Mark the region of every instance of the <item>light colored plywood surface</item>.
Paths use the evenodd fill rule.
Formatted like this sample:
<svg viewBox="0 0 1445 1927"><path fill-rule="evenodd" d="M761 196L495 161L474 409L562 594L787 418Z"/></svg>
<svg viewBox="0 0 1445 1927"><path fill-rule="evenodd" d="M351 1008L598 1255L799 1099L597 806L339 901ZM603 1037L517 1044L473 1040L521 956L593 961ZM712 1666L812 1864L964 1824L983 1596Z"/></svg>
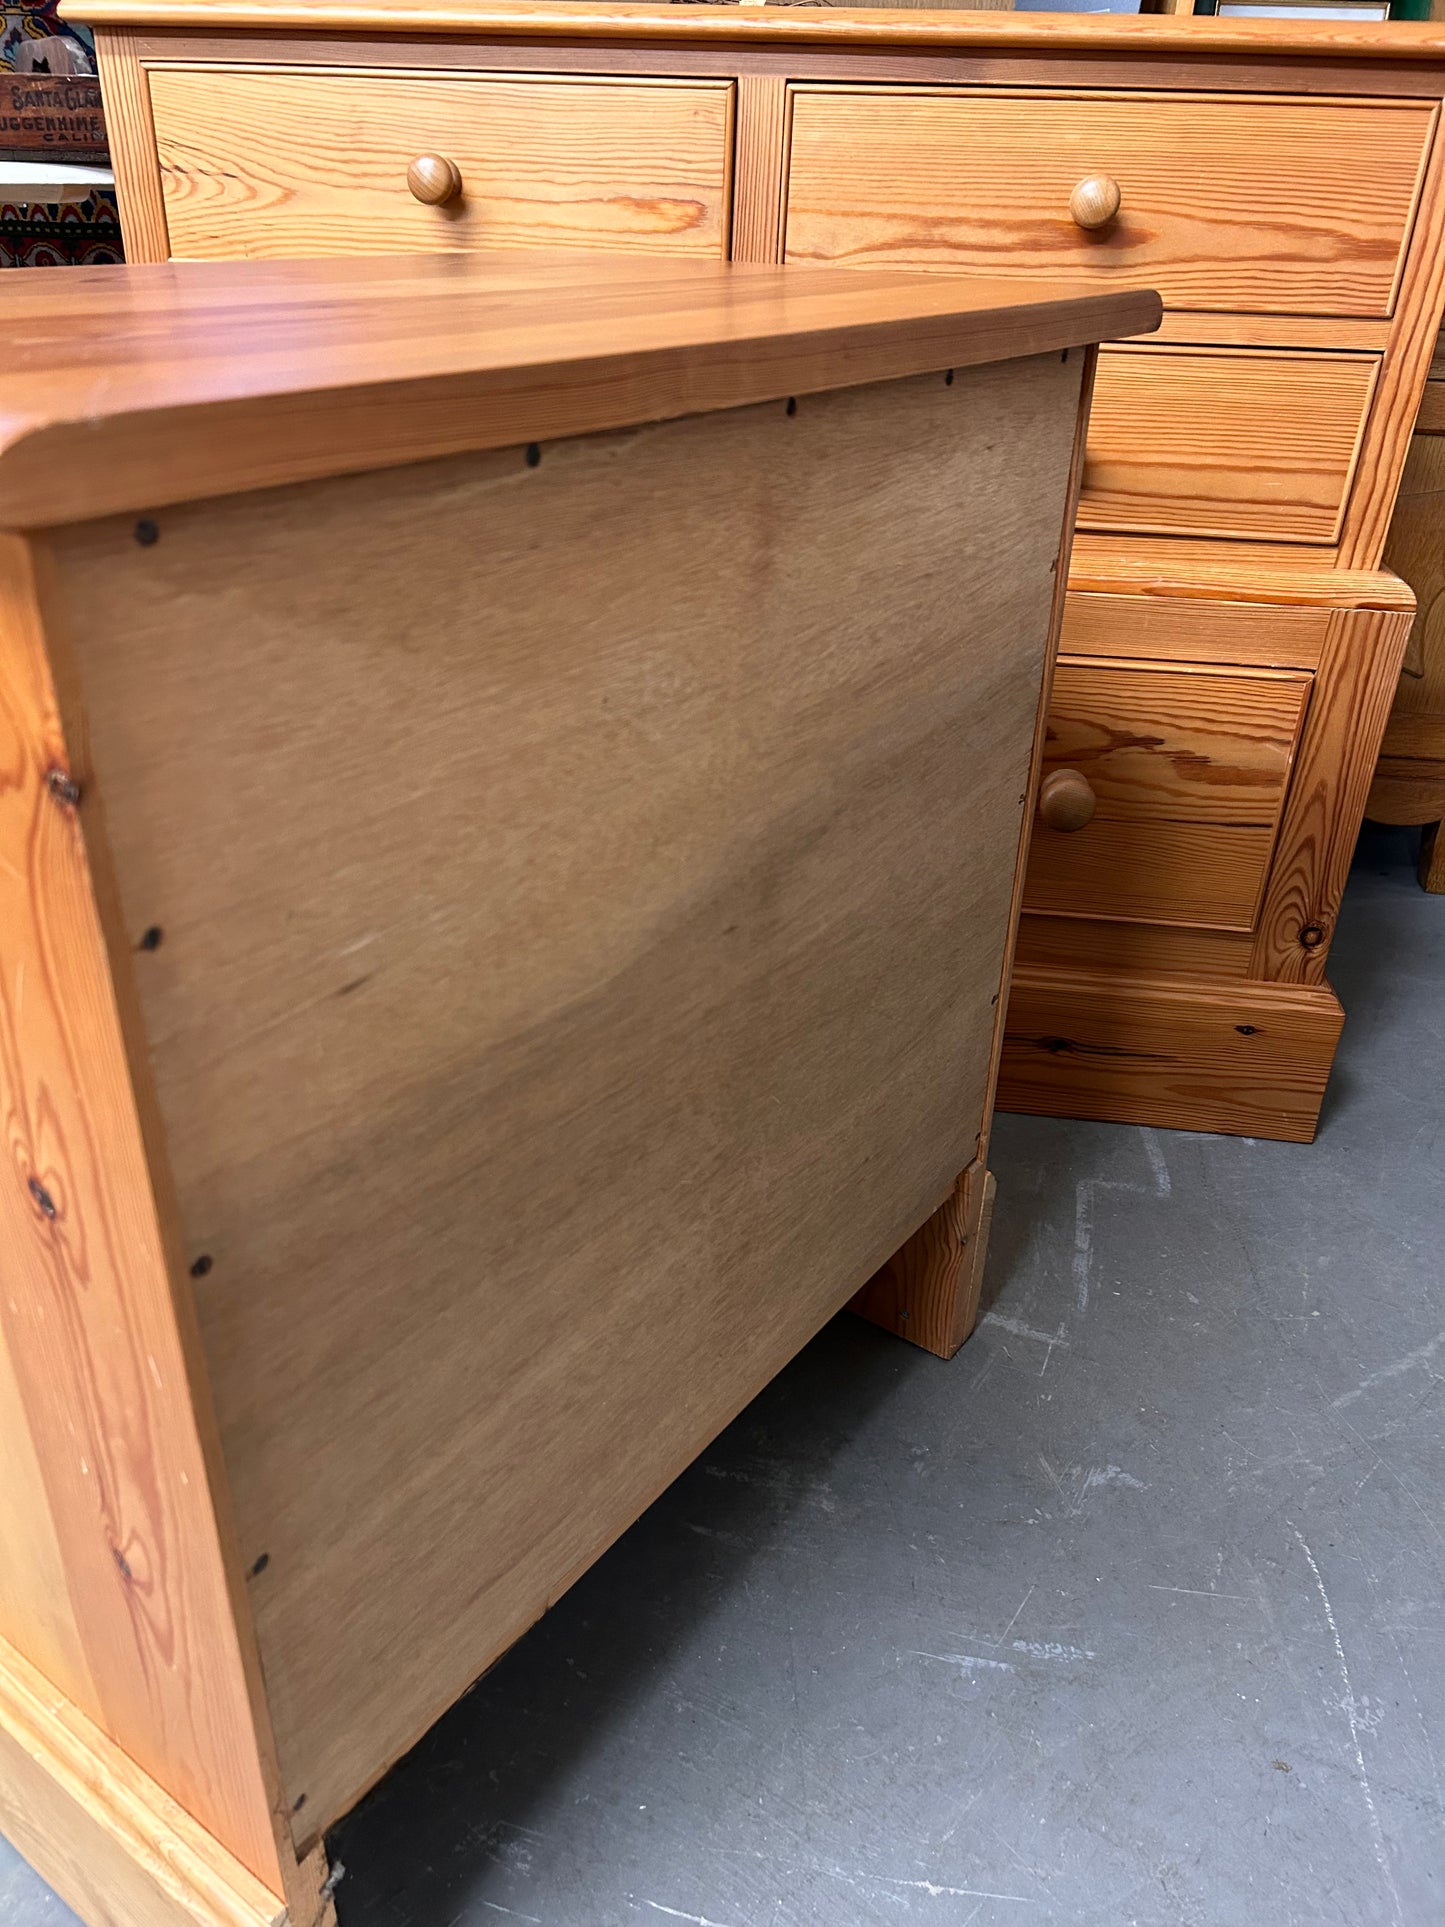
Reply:
<svg viewBox="0 0 1445 1927"><path fill-rule="evenodd" d="M1064 349L1155 323L1157 295L1032 289L1000 280L818 269L505 251L495 256L431 255L244 264L232 262L9 273L0 278L0 318L12 351L0 413L0 526L31 527L486 447L501 447L906 375Z"/></svg>
<svg viewBox="0 0 1445 1927"><path fill-rule="evenodd" d="M1328 543L1337 537L1379 365L1377 357L1298 353L1115 347L1100 354L1079 526L1085 529L1205 536L1264 537L1275 541Z"/></svg>
<svg viewBox="0 0 1445 1927"><path fill-rule="evenodd" d="M74 1629L61 1649L53 1612L43 1608L33 1636L21 1626L26 1602L11 1600L19 1646L55 1666L69 1697L258 1877L280 1886L275 1849L192 1398L181 1318L171 1287L84 837L88 772L84 737L66 740L42 638L29 553L13 536L0 543L0 1110L9 1174L0 1189L0 1330L44 1492ZM19 1449L19 1413L4 1422L12 1455ZM40 1502L27 1474L27 1506ZM79 807L64 791L79 784Z"/></svg>
<svg viewBox="0 0 1445 1927"><path fill-rule="evenodd" d="M339 253L561 247L722 257L727 251L733 89L727 82L294 73L274 70L232 72L160 68L148 75L171 250L176 258L315 256ZM423 205L407 188L407 168L418 155L454 160L464 183L459 197L443 206Z"/></svg>
<svg viewBox="0 0 1445 1927"><path fill-rule="evenodd" d="M1258 983L1169 983L1075 969L1067 975L1029 967L1015 971L998 1102L1001 1109L1309 1142L1313 1136L1344 1014L1329 987L1280 986Z"/></svg>
<svg viewBox="0 0 1445 1927"><path fill-rule="evenodd" d="M1044 753L1045 774L1061 768L1081 772L1098 799L1095 814L1081 829L1062 830L1035 824L1024 907L1034 911L1245 929L1252 924L1269 862L1311 681L1301 672L1248 672L1068 661L1055 674Z"/></svg>
<svg viewBox="0 0 1445 1927"><path fill-rule="evenodd" d="M0 1827L63 1899L94 1927L324 1927L320 1917L286 1919L281 1903L127 1756L13 1649L0 1640Z"/></svg>
<svg viewBox="0 0 1445 1927"><path fill-rule="evenodd" d="M266 1559L250 1590L287 1788L306 1836L325 1828L546 1605L947 1195L977 1145L1074 431L1080 359L1039 359L547 449L534 469L517 452L170 512L148 549L116 522L56 540L127 919L166 935L136 968L190 1257L211 1261L198 1295L246 1559Z"/></svg>
<svg viewBox="0 0 1445 1927"><path fill-rule="evenodd" d="M787 259L995 271L1048 280L1060 275L1155 285L1171 308L1384 317L1389 313L1436 109L1426 103L1358 103L1188 95L937 92L921 88L798 88L794 91L786 237ZM1070 193L1083 178L1113 180L1122 195L1117 216L1097 229L1080 228L1070 216ZM1340 154L1350 155L1350 195L1342 202Z"/></svg>

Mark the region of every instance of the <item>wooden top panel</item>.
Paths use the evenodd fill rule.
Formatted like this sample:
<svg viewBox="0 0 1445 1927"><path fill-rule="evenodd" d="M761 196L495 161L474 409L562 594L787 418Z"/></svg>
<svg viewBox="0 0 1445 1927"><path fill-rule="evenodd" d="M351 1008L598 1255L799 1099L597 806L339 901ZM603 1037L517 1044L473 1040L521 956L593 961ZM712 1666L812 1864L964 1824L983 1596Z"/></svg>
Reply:
<svg viewBox="0 0 1445 1927"><path fill-rule="evenodd" d="M0 526L33 527L481 448L510 446L921 373L1037 354L1156 328L1161 306L1154 292L1055 288L1046 295L1016 282L925 273L646 260L619 256L442 255L266 263L174 263L144 267L14 271L0 280L0 322L10 357L0 423Z"/></svg>
<svg viewBox="0 0 1445 1927"><path fill-rule="evenodd" d="M509 4L479 4L474 0L240 0L67 0L60 12L67 18L99 25L420 33L687 41L824 43L836 46L1079 49L1126 52L1233 53L1445 60L1445 31L1439 23L1375 23L1175 16L1126 16L799 7L757 8L609 3L605 0L510 0Z"/></svg>

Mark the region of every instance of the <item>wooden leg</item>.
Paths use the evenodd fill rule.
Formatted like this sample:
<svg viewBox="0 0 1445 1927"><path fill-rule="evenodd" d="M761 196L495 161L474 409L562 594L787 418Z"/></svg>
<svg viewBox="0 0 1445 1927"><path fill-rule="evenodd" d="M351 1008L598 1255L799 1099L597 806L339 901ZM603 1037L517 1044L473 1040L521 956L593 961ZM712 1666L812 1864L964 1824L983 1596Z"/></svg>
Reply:
<svg viewBox="0 0 1445 1927"><path fill-rule="evenodd" d="M851 1301L851 1310L942 1357L951 1357L972 1331L977 1320L995 1185L993 1175L977 1162L964 1171L951 1195Z"/></svg>
<svg viewBox="0 0 1445 1927"><path fill-rule="evenodd" d="M1426 826L1422 840L1417 874L1421 887L1428 892L1445 894L1445 836L1440 835L1442 824L1437 822Z"/></svg>

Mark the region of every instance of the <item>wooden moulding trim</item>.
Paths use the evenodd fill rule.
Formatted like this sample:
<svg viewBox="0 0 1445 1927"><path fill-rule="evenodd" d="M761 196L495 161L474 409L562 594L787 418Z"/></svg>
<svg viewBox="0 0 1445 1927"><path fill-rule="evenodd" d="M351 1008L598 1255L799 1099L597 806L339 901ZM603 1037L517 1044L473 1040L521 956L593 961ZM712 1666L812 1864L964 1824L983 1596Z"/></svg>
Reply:
<svg viewBox="0 0 1445 1927"><path fill-rule="evenodd" d="M1445 59L1445 31L1433 22L1393 22L1385 33L1372 24L1317 21L1195 19L1191 16L1058 15L1029 13L626 4L596 0L584 7L571 0L512 0L512 4L445 4L443 0L246 0L67 0L60 13L67 20L105 26L289 29L354 32L466 33L472 35L722 42L775 41L846 46L1080 49L1114 52L1147 51L1366 58L1390 61Z"/></svg>
<svg viewBox="0 0 1445 1927"><path fill-rule="evenodd" d="M1085 970L1056 971L1026 966L1015 971L998 1104L1000 1110L1116 1121L1307 1142L1313 1139L1344 1012L1329 986L1229 981L1150 980Z"/></svg>
<svg viewBox="0 0 1445 1927"><path fill-rule="evenodd" d="M286 1918L283 1903L5 1642L0 1640L0 1825L50 1885L86 1919L112 1927L275 1927Z"/></svg>
<svg viewBox="0 0 1445 1927"><path fill-rule="evenodd" d="M1277 566L1232 558L1225 543L1211 544L1212 554L1203 560L1181 554L1177 561L1160 552L1161 544L1148 553L1127 538L1095 539L1076 537L1069 580L1070 592L1337 608L1369 608L1413 613L1416 599L1407 584L1390 571L1338 570L1305 561Z"/></svg>

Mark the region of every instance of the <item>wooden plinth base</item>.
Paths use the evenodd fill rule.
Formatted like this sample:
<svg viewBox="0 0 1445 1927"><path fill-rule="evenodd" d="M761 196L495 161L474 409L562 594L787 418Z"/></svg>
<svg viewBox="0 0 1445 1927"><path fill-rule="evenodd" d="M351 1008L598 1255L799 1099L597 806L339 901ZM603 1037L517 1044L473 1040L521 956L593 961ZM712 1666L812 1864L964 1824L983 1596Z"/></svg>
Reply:
<svg viewBox="0 0 1445 1927"><path fill-rule="evenodd" d="M1140 1124L1304 1142L1312 1140L1344 1014L1331 988L1253 982L1176 983L1020 969L1013 979L998 1092L999 1110Z"/></svg>
<svg viewBox="0 0 1445 1927"><path fill-rule="evenodd" d="M0 1640L0 1829L80 1918L96 1927L280 1927L289 1920L283 1901L258 1881L10 1646Z"/></svg>

